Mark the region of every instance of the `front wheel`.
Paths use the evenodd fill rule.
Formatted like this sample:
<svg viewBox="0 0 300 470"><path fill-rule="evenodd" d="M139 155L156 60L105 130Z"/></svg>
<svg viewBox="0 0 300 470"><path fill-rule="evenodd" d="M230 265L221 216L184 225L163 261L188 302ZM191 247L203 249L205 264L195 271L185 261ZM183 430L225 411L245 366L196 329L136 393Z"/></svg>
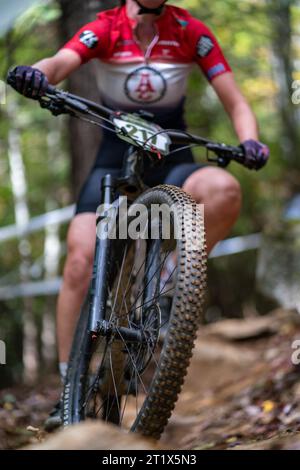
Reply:
<svg viewBox="0 0 300 470"><path fill-rule="evenodd" d="M64 424L67 425L90 418L98 418L121 425L129 430L159 439L167 423L176 402L187 372L202 311L206 281L206 252L204 222L200 207L181 189L166 184L147 191L138 198L129 210L131 214L141 205L146 208L148 235L145 239L132 240L114 257L113 262L116 273L108 287L107 300L104 316L110 326L110 334L103 334L93 339L88 330L89 300L85 302L75 336L70 359L63 401ZM159 333L162 328L161 311L162 299L168 295L171 300L170 318L164 339ZM140 332L143 342L131 341L122 336L123 329ZM169 272L170 259L176 259L175 268Z"/></svg>

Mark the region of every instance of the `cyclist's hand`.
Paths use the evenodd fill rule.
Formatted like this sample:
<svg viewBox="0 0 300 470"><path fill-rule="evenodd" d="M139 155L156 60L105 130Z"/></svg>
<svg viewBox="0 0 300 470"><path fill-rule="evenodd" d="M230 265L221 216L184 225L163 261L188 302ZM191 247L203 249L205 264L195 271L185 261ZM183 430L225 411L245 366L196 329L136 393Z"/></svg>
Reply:
<svg viewBox="0 0 300 470"><path fill-rule="evenodd" d="M47 90L49 83L47 78L45 74L39 70L29 66L16 66L13 70L9 71L7 78L7 82L17 91L25 96L29 98L36 99L44 95Z"/></svg>
<svg viewBox="0 0 300 470"><path fill-rule="evenodd" d="M247 168L258 170L262 168L267 162L269 158L270 152L268 146L257 141L253 140L247 140L242 143L241 146L245 153L245 159L244 164Z"/></svg>

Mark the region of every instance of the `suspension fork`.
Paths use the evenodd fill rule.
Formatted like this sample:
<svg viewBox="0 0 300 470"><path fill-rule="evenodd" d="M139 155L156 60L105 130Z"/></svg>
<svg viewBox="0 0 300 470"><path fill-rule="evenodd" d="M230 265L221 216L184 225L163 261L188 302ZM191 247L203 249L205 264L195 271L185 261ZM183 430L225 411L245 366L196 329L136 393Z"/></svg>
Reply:
<svg viewBox="0 0 300 470"><path fill-rule="evenodd" d="M89 331L93 334L98 334L101 328L106 308L108 292L108 288L112 269L111 260L112 246L113 240L108 236L101 239L98 236L98 230L103 228L99 225L108 223L104 220L107 218L107 214L105 210L102 210L98 215L96 223L97 231L93 269L90 291L89 326ZM109 204L113 204L116 192L117 184L117 180L110 175L106 175L102 180L102 190L101 203L102 207Z"/></svg>
<svg viewBox="0 0 300 470"><path fill-rule="evenodd" d="M121 240L115 240L107 236L99 238L98 233L99 224L104 224L100 229L108 226L107 220L112 220L112 224L117 223L119 207L119 199L114 199L118 185L118 180L112 178L109 174L102 179L102 209L98 212L97 225L97 234L92 278L90 288L89 325L88 329L92 337L100 335L110 337L113 333L118 340L142 343L148 342L146 336L138 330L134 331L128 328L121 327L115 328L105 319L105 313L107 304L108 290L110 284L116 271L116 267L112 262L113 258L112 254L120 253L124 250L125 246L129 243L129 239ZM110 219L104 204L109 204L114 211L114 218Z"/></svg>
<svg viewBox="0 0 300 470"><path fill-rule="evenodd" d="M101 185L102 190L101 199L101 204L102 208L98 214L96 223L97 227L97 231L92 278L90 288L89 325L89 332L93 335L101 335L109 336L110 332L110 328L105 319L105 314L107 303L109 286L116 268L112 262L113 258L113 254L117 257L117 253L121 253L129 242L128 237L126 240L118 239L113 239L109 236L99 238L98 233L103 231L107 225L107 220L112 220L105 207L106 204L114 211L112 215L118 231L119 200L115 198L117 191L133 199L145 189L140 176L143 166L142 155L130 147L124 159L123 176L120 178L115 178L110 175L106 175L102 180ZM126 339L142 342L142 338L139 333L133 334L131 330L122 328L122 333ZM128 193L128 188L132 188Z"/></svg>

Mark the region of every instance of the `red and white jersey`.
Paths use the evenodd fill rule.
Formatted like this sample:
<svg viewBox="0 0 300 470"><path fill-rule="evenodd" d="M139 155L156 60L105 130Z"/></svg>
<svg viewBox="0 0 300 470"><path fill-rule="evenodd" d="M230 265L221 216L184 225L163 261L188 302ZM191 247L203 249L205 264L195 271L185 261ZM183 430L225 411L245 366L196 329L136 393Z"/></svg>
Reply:
<svg viewBox="0 0 300 470"><path fill-rule="evenodd" d="M163 13L156 21L156 29L157 33L145 54L134 36L135 22L128 17L125 6L99 13L96 21L86 24L64 47L79 53L83 63L92 59L99 59L101 68L100 81L99 85L103 101L114 108L131 109L137 108L168 109L176 108L185 96L188 75L193 65L198 64L209 81L220 75L231 71L218 43L211 31L200 21L192 16L185 10L172 6L166 6Z"/></svg>

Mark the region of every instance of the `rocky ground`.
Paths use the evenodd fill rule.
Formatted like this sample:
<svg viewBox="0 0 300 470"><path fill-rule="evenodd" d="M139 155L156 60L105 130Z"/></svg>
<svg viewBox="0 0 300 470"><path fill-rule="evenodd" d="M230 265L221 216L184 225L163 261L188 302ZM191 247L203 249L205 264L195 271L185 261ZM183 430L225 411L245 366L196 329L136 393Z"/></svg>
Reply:
<svg viewBox="0 0 300 470"><path fill-rule="evenodd" d="M49 438L42 430L42 424L52 404L57 398L59 393L57 379L53 378L33 389L21 387L2 391L0 395L0 449L19 448L28 444L41 444L43 448L76 448L113 449L117 445L121 449L142 448L149 449L158 447L181 449L300 449L300 365L293 364L292 357L300 362L300 341L298 348L299 354L292 348L293 342L300 339L300 316L292 311L277 310L267 316L249 318L245 320L229 320L201 328L187 379L178 403L167 428L159 444L141 440L101 423L86 424Z"/></svg>

